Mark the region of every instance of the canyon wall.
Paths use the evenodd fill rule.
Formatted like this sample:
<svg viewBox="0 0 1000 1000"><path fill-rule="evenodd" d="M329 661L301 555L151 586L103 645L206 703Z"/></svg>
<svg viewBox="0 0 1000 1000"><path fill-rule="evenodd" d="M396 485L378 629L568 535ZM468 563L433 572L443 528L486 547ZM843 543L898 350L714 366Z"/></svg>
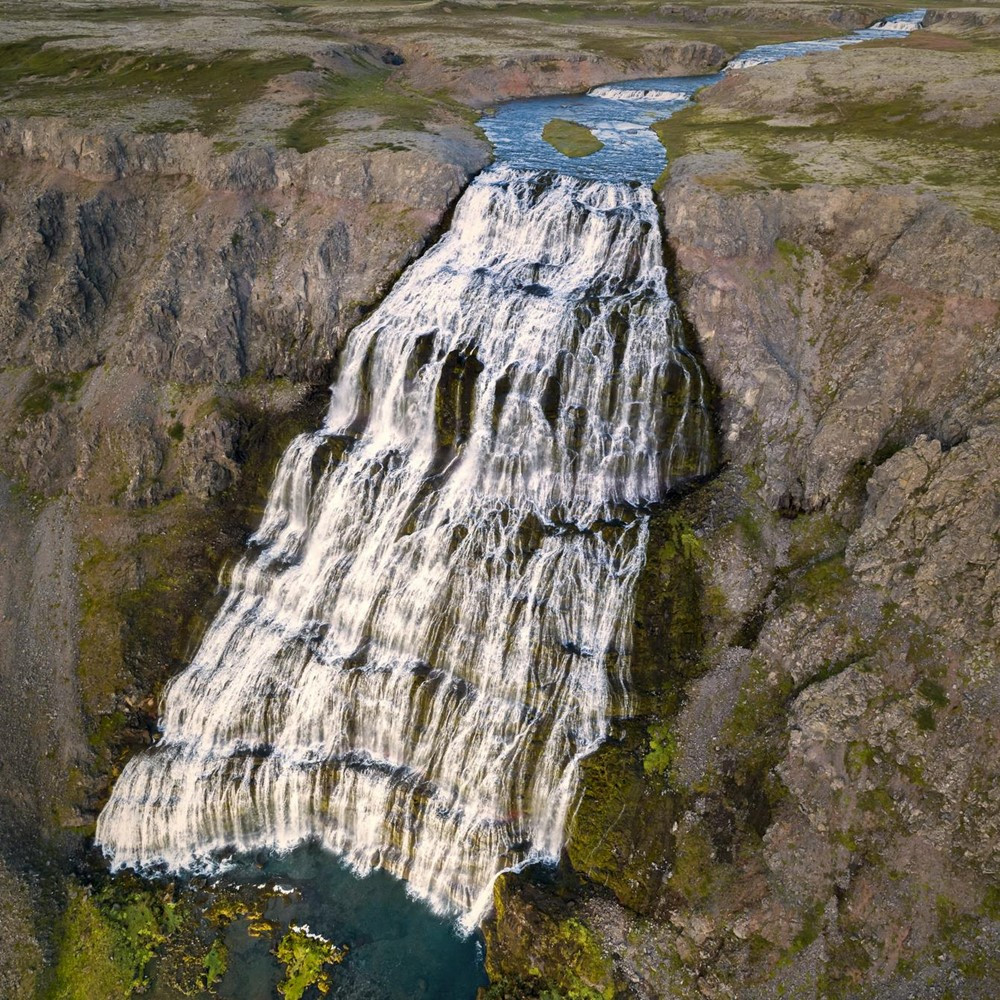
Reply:
<svg viewBox="0 0 1000 1000"><path fill-rule="evenodd" d="M469 134L441 141L427 153L387 150L361 156L324 148L308 155L253 147L221 154L201 136L138 136L82 133L55 120L0 122L0 433L3 439L0 497L2 559L0 642L0 842L5 910L21 919L8 960L18 966L0 988L4 996L29 996L39 946L23 931L34 901L38 926L50 926L59 897L33 874L76 857L124 759L151 739L162 683L184 663L216 605L218 571L239 550L256 522L278 458L293 433L319 422L344 333L383 295L402 268L432 239L454 199L486 160L486 146Z"/></svg>

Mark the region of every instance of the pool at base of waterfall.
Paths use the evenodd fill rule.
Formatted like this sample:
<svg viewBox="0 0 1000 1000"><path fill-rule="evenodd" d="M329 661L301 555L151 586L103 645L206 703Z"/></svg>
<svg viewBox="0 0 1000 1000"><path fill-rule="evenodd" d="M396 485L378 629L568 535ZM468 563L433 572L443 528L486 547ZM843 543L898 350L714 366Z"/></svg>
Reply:
<svg viewBox="0 0 1000 1000"><path fill-rule="evenodd" d="M286 972L275 954L275 943L291 926L306 927L339 948L348 948L342 962L329 967L331 994L341 1000L412 1000L423 997L439 1000L474 1000L478 988L486 984L481 943L477 936L460 937L453 922L434 914L426 904L407 895L403 881L377 869L362 879L317 845L304 845L284 855L264 853L240 861L212 883L269 895L263 917L279 926L273 935L251 936L246 918L232 921L224 939L229 953L228 969L216 989L221 1000L273 1000Z"/></svg>

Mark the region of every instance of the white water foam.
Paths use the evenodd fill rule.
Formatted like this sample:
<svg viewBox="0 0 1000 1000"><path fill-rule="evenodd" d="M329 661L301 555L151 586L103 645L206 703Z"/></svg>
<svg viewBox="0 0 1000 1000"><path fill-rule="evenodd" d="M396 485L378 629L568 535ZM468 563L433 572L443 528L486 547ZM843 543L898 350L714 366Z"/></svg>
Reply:
<svg viewBox="0 0 1000 1000"><path fill-rule="evenodd" d="M636 101L667 103L690 99L690 94L679 91L671 91L653 88L629 87L626 83L616 85L603 85L592 88L589 92L590 96L611 100L631 102Z"/></svg>

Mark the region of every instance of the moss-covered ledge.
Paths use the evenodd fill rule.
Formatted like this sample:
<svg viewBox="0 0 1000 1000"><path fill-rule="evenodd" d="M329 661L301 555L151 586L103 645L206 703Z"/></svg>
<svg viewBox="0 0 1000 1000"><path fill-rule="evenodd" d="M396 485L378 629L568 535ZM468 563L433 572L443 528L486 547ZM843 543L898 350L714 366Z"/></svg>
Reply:
<svg viewBox="0 0 1000 1000"><path fill-rule="evenodd" d="M624 984L615 977L613 958L602 945L599 936L582 920L578 904L581 894L589 891L569 873L536 870L528 873L510 873L499 876L494 887L494 911L483 927L486 949L486 965L492 986L480 991L480 1000L524 1000L537 997L547 1000L618 1000L625 996Z"/></svg>

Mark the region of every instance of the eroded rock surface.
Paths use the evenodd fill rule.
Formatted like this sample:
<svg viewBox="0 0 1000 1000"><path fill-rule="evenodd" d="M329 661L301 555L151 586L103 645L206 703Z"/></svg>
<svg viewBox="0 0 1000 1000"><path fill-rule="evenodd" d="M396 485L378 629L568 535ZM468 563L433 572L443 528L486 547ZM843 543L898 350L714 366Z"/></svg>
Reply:
<svg viewBox="0 0 1000 1000"><path fill-rule="evenodd" d="M51 970L53 935L80 933L61 929L64 860L77 856L124 758L154 738L158 693L165 680L185 662L218 601L216 577L256 521L276 462L291 434L320 422L342 337L431 238L470 175L486 163L487 147L470 133L428 137L420 149L279 151L265 146L221 152L204 136L85 133L60 120L0 121L0 553L4 567L0 589L0 907L6 912L0 994L29 997L43 954Z"/></svg>
<svg viewBox="0 0 1000 1000"><path fill-rule="evenodd" d="M1000 235L931 197L903 189L815 188L730 197L698 182L698 176L711 176L711 160L676 164L663 196L664 218L674 241L687 310L699 336L708 369L723 390L721 428L731 460L760 468L767 503L791 510L816 510L839 497L859 464L927 429L949 445L966 435L991 394L1000 348L996 331L1000 278L987 263L1000 255Z"/></svg>

